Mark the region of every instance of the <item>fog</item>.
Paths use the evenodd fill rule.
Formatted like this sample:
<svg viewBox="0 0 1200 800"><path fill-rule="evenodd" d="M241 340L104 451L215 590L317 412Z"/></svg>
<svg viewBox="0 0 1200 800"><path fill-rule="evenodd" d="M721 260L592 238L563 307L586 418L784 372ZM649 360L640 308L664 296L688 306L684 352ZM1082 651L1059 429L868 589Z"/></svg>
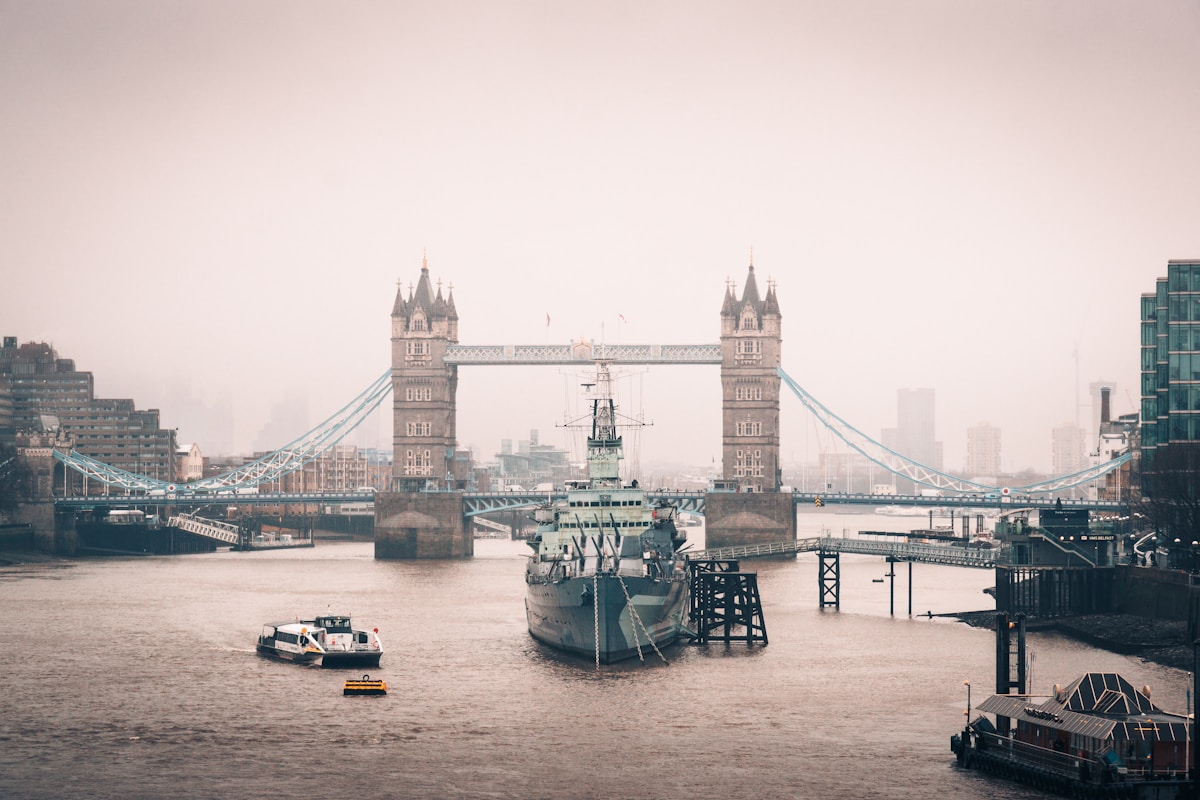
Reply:
<svg viewBox="0 0 1200 800"><path fill-rule="evenodd" d="M0 0L0 334L48 343L94 375L98 397L131 397L209 455L278 448L334 412L389 367L391 304L419 275L423 256L458 308L461 344L532 344L585 338L625 343L715 343L727 280L741 290L752 258L761 289L774 280L783 316L783 369L828 407L870 436L895 425L897 388L933 387L947 469L962 468L967 428L985 421L1002 429L1003 469L1050 469L1052 428L1091 419L1087 383L1114 380L1113 413L1136 412L1139 398L1139 302L1172 259L1200 257L1200 88L1194 61L1200 6L1188 0L751 2L747 3L91 2ZM504 439L552 438L574 378L557 368L462 367L459 382L458 440L488 460ZM720 458L720 389L716 366L639 369L637 409L655 423L642 440L642 460L708 466ZM781 399L783 461L800 461L837 447L792 396ZM354 436L357 443L390 447L390 418L381 415Z"/></svg>

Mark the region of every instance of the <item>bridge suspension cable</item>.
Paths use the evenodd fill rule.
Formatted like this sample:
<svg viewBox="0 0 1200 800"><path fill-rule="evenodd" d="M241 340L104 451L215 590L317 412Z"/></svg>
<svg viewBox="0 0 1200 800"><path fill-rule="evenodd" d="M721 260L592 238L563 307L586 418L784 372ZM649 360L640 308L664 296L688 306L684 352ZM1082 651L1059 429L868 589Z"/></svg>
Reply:
<svg viewBox="0 0 1200 800"><path fill-rule="evenodd" d="M391 369L385 372L352 401L307 433L279 449L227 472L178 486L175 490L184 493L199 490L204 491L250 487L273 481L311 462L351 432L372 412L378 407L391 388ZM55 450L54 457L68 467L105 484L133 491L166 491L172 486L168 482L140 475L106 464L74 451L65 453Z"/></svg>
<svg viewBox="0 0 1200 800"><path fill-rule="evenodd" d="M802 403L817 419L851 448L875 464L898 476L903 477L930 488L958 493L1003 493L1004 489L953 476L922 464L902 455L867 436L831 411L800 386L781 368L777 368L777 373ZM1115 458L1070 474L1008 490L1029 494L1058 491L1090 482L1129 461L1131 454L1127 452Z"/></svg>

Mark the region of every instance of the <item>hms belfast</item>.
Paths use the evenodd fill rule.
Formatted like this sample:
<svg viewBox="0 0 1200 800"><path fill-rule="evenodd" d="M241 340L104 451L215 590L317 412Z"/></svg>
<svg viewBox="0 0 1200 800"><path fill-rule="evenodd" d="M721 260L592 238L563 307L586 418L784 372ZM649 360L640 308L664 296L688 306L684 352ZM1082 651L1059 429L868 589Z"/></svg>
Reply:
<svg viewBox="0 0 1200 800"><path fill-rule="evenodd" d="M623 453L607 362L598 363L587 448L587 480L568 482L566 502L546 503L534 510L538 529L529 543L534 551L526 565L526 612L530 634L539 641L566 652L595 659L597 664L644 657L644 652L671 643L681 635L688 596L684 559L676 553L687 537L676 529L676 507L668 504L650 505L636 480L624 485L619 473Z"/></svg>

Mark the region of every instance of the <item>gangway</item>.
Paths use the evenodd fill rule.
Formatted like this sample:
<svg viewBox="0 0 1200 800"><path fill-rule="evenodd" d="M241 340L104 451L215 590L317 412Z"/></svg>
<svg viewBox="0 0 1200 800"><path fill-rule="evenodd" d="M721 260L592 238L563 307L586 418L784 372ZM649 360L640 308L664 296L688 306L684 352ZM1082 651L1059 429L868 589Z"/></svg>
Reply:
<svg viewBox="0 0 1200 800"><path fill-rule="evenodd" d="M907 562L909 573L908 614L912 616L912 565L918 562L923 563L986 569L994 568L998 560L998 551L991 549L974 549L956 545L944 545L901 542L886 542L824 536L770 543L716 548L687 553L688 563L731 561L738 559L816 552L820 561L818 584L821 608L840 608L840 557L843 552L884 557L888 564L888 571L884 576L891 579L889 593L891 614L895 615L895 562Z"/></svg>
<svg viewBox="0 0 1200 800"><path fill-rule="evenodd" d="M495 522L482 516L476 516L471 519L477 525L499 532L512 536L512 528L510 526Z"/></svg>
<svg viewBox="0 0 1200 800"><path fill-rule="evenodd" d="M995 549L974 549L956 545L943 545L901 542L885 542L833 537L813 537L780 542L715 548L686 553L689 560L730 560L802 553L806 552L849 553L880 556L896 561L906 561L986 569L995 568L999 552Z"/></svg>
<svg viewBox="0 0 1200 800"><path fill-rule="evenodd" d="M233 545L239 544L241 537L240 527L230 523L200 517L194 514L183 513L169 518L167 525L195 534Z"/></svg>

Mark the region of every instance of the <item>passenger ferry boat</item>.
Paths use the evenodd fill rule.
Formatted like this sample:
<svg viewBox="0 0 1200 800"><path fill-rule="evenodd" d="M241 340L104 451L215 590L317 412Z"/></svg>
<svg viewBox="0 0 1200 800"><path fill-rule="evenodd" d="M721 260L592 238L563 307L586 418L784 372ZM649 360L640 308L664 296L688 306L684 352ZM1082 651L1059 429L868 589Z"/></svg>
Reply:
<svg viewBox="0 0 1200 800"><path fill-rule="evenodd" d="M318 665L325 668L343 668L375 667L379 665L383 650L377 627L370 631L352 629L350 617L345 615L321 615L309 620L267 624L258 638L257 650L259 654L290 661Z"/></svg>
<svg viewBox="0 0 1200 800"><path fill-rule="evenodd" d="M530 636L560 650L608 663L633 657L674 641L682 633L688 595L684 559L676 553L687 537L676 529L676 507L651 504L635 480L625 485L618 472L622 453L607 363L597 364L596 396L592 403L591 431L587 441L588 480L567 482L567 502L545 503L534 511L538 531L528 543L533 550L526 568L526 608Z"/></svg>

